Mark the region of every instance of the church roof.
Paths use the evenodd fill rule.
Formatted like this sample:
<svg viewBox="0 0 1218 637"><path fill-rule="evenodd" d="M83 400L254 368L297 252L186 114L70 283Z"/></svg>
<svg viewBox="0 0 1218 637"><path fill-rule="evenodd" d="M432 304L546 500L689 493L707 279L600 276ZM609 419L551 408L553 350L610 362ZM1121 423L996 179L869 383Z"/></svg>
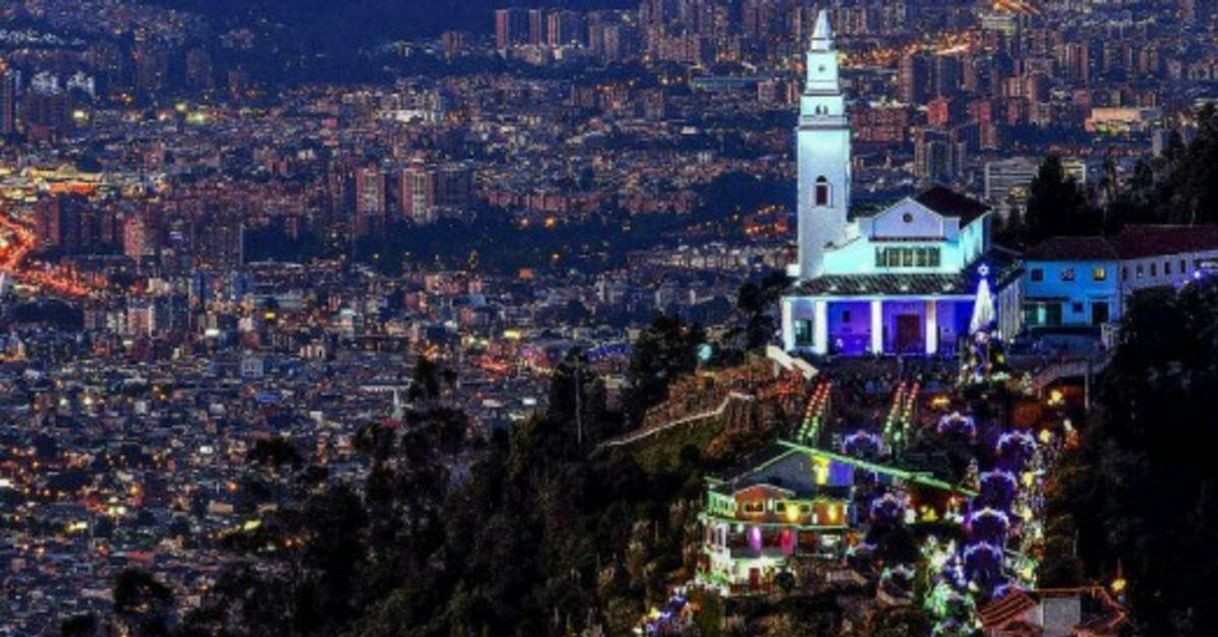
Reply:
<svg viewBox="0 0 1218 637"><path fill-rule="evenodd" d="M801 283L796 289L795 295L820 296L866 296L877 295L898 297L902 296L921 297L941 295L972 295L976 291L980 276L980 266L986 263L990 270L989 276L994 290L1001 290L1018 278L1023 269L1013 253L1002 250L992 250L958 273L892 273L825 275Z"/></svg>
<svg viewBox="0 0 1218 637"><path fill-rule="evenodd" d="M936 185L913 198L915 201L943 216L961 218L961 228L989 211L990 207L985 204L940 185Z"/></svg>

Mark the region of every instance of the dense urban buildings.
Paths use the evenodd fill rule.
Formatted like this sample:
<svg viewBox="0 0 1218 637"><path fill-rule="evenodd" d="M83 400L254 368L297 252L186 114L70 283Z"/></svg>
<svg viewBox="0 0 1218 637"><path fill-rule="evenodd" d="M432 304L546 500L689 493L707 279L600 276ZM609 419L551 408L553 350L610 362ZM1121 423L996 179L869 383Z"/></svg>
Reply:
<svg viewBox="0 0 1218 637"><path fill-rule="evenodd" d="M0 506L0 635L991 635L1212 634L1218 623L1207 599L1216 466L1194 450L1212 448L1214 272L1218 267L1218 10L1207 0L909 0L372 1L12 0L0 4Z"/></svg>

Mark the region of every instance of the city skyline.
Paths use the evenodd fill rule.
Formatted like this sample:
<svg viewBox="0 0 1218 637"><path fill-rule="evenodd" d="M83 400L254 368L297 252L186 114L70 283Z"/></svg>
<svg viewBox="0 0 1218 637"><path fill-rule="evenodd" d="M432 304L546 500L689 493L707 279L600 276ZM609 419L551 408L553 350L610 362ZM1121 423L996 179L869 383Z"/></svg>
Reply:
<svg viewBox="0 0 1218 637"><path fill-rule="evenodd" d="M1218 10L1207 0L947 0L641 0L594 2L197 2L193 0L13 0L0 7L0 524L0 636L621 636L628 635L1020 636L1212 634L1218 618L1207 603L1216 475L1211 459L1218 250Z"/></svg>

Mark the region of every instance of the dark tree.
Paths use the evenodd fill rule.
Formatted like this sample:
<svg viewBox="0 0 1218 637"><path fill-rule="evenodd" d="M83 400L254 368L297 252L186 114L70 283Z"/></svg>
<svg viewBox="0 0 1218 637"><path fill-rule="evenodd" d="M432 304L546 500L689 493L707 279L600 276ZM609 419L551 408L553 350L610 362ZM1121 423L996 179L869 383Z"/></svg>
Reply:
<svg viewBox="0 0 1218 637"><path fill-rule="evenodd" d="M116 622L124 626L130 634L141 636L169 635L169 621L173 606L173 595L170 589L147 572L136 569L125 569L117 575L114 590L114 613Z"/></svg>
<svg viewBox="0 0 1218 637"><path fill-rule="evenodd" d="M642 332L635 343L631 361L627 374L628 388L623 399L624 411L629 424L636 427L640 425L647 410L668 398L668 386L680 376L691 373L697 368L697 348L705 342L705 332L700 326L687 324L677 316L666 316L655 319L651 326Z"/></svg>
<svg viewBox="0 0 1218 637"><path fill-rule="evenodd" d="M91 614L84 614L70 617L62 622L60 633L61 637L93 637L98 628L98 622L96 617Z"/></svg>
<svg viewBox="0 0 1218 637"><path fill-rule="evenodd" d="M584 352L573 349L556 369L550 387L548 408L544 425L559 436L555 442L560 446L550 451L567 455L571 452L585 453L602 440L618 432L617 419L608 411L606 391L603 381L589 367L589 362Z"/></svg>
<svg viewBox="0 0 1218 637"><path fill-rule="evenodd" d="M267 467L276 467L286 465L298 468L304 460L296 448L288 439L281 437L270 438L257 440L247 454L247 458L250 462Z"/></svg>
<svg viewBox="0 0 1218 637"><path fill-rule="evenodd" d="M773 314L782 295L791 286L791 279L781 270L773 270L758 283L748 282L742 285L738 293L737 307L746 317L745 336L745 349L752 350L762 348L771 341L776 330L776 324Z"/></svg>
<svg viewBox="0 0 1218 637"><path fill-rule="evenodd" d="M1037 174L1031 183L1024 223L1025 238L1026 243L1034 243L1053 236L1089 234L1099 230L1096 215L1089 207L1085 194L1073 176L1067 174L1058 155L1050 154L1042 161Z"/></svg>
<svg viewBox="0 0 1218 637"><path fill-rule="evenodd" d="M1110 582L1120 564L1129 583L1129 601L1142 634L1173 634L1187 637L1218 634L1218 609L1212 604L1211 575L1218 570L1218 558L1212 548L1218 540L1218 465L1211 456L1218 441L1218 422L1213 415L1213 397L1218 391L1218 281L1204 280L1179 291L1156 291L1138 295L1123 319L1122 341L1102 380L1099 414L1084 433L1084 446L1067 464L1077 468L1060 476L1059 491L1051 501L1059 512L1070 513L1078 529L1078 546L1089 575ZM1062 542L1070 533L1050 528L1049 541ZM1056 566L1057 574L1069 576L1074 567L1068 563ZM1055 550L1059 562L1067 547L1059 546Z"/></svg>

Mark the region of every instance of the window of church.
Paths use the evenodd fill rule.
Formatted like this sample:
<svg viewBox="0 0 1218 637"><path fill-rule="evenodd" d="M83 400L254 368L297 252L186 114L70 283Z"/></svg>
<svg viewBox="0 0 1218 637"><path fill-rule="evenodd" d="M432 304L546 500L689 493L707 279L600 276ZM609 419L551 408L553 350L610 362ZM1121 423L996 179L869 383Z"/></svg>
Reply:
<svg viewBox="0 0 1218 637"><path fill-rule="evenodd" d="M826 178L822 176L817 179L815 187L815 205L820 206L827 206L831 205L830 191L830 187Z"/></svg>
<svg viewBox="0 0 1218 637"><path fill-rule="evenodd" d="M916 267L923 268L928 267L935 268L941 265L941 253L939 247L894 247L892 248L876 248L875 264L877 268L895 268Z"/></svg>

